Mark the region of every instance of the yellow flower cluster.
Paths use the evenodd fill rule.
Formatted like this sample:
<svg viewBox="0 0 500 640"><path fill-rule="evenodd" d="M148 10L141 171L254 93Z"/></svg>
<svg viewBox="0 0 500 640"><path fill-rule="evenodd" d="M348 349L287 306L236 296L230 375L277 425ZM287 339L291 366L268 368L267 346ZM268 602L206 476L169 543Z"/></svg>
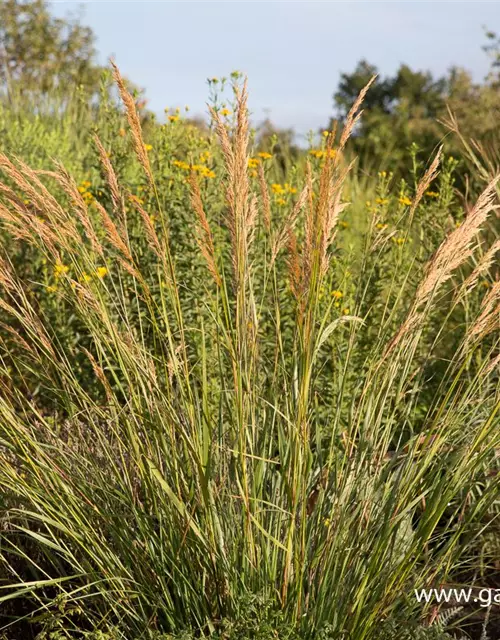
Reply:
<svg viewBox="0 0 500 640"><path fill-rule="evenodd" d="M230 116L232 112L228 109L227 108L223 108L220 112L221 115L225 117Z"/></svg>
<svg viewBox="0 0 500 640"><path fill-rule="evenodd" d="M412 202L407 196L404 196L399 198L399 203L405 206L410 206Z"/></svg>
<svg viewBox="0 0 500 640"><path fill-rule="evenodd" d="M108 269L103 266L97 267L97 268L92 276L88 274L85 271L79 281L87 283L92 280L92 277L99 279L103 279L108 273ZM71 267L59 261L54 266L53 272L57 282L61 277L69 273ZM54 293L58 291L58 285L56 284L46 286L47 292ZM76 282L71 280L71 285L74 289L76 286Z"/></svg>
<svg viewBox="0 0 500 640"><path fill-rule="evenodd" d="M293 188L288 182L283 185L276 183L271 184L271 189L274 195L283 195L287 193L294 194L298 191L297 190L294 186Z"/></svg>
<svg viewBox="0 0 500 640"><path fill-rule="evenodd" d="M100 267L98 267L96 271L96 276L100 279L104 278L108 273L108 271L106 267L102 266Z"/></svg>
<svg viewBox="0 0 500 640"><path fill-rule="evenodd" d="M88 190L91 185L91 182L87 180L83 180L78 187L78 190L87 204L89 204L93 201L93 197L92 193Z"/></svg>
<svg viewBox="0 0 500 640"><path fill-rule="evenodd" d="M108 269L103 266L99 266L96 270L93 276L99 279L103 279L108 273ZM92 280L92 276L84 272L82 277L81 280L83 282L89 282Z"/></svg>
<svg viewBox="0 0 500 640"><path fill-rule="evenodd" d="M251 169L256 169L258 166L261 160L267 160L272 158L273 157L271 153L265 152L260 152L256 154L259 157L252 157L248 159L248 167ZM255 172L252 172L252 175L256 175Z"/></svg>
<svg viewBox="0 0 500 640"><path fill-rule="evenodd" d="M201 164L197 164L191 165L183 161L176 160L172 162L174 166L181 169L185 171L193 171L197 172L200 176L212 179L216 177L216 175L213 170L206 166Z"/></svg>
<svg viewBox="0 0 500 640"><path fill-rule="evenodd" d="M129 196L129 200L138 204L144 204L144 200L141 198L133 194L130 194Z"/></svg>
<svg viewBox="0 0 500 640"><path fill-rule="evenodd" d="M197 171L201 176L207 178L212 179L216 177L216 175L214 171L205 166L201 165L193 165L193 170Z"/></svg>
<svg viewBox="0 0 500 640"><path fill-rule="evenodd" d="M59 278L69 272L69 266L64 264L58 261L54 267L54 274L56 278Z"/></svg>
<svg viewBox="0 0 500 640"><path fill-rule="evenodd" d="M174 166L181 169L185 170L189 170L191 169L191 165L183 161L178 160L174 160L173 163Z"/></svg>
<svg viewBox="0 0 500 640"><path fill-rule="evenodd" d="M426 194L426 196L434 198L438 198L440 193L432 191L427 191Z"/></svg>
<svg viewBox="0 0 500 640"><path fill-rule="evenodd" d="M375 203L382 206L387 205L389 202L390 201L386 198L376 198Z"/></svg>
<svg viewBox="0 0 500 640"><path fill-rule="evenodd" d="M308 154L318 159L320 159L328 157L330 158L334 158L336 154L336 150L334 149L311 149Z"/></svg>

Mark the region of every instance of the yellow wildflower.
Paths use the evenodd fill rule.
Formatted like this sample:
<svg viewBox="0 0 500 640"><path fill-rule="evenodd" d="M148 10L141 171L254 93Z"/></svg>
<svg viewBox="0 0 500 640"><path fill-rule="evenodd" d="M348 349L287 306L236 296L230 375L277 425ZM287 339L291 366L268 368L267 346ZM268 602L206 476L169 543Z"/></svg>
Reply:
<svg viewBox="0 0 500 640"><path fill-rule="evenodd" d="M278 198L276 201L276 203L280 206L284 206L286 204L286 200L282 198Z"/></svg>
<svg viewBox="0 0 500 640"><path fill-rule="evenodd" d="M273 157L272 154L271 154L267 152L260 152L257 154L260 158L265 160L270 159Z"/></svg>
<svg viewBox="0 0 500 640"><path fill-rule="evenodd" d="M386 224L379 223L376 225L377 229L382 230L386 229L388 225Z"/></svg>
<svg viewBox="0 0 500 640"><path fill-rule="evenodd" d="M322 134L324 137L328 137L330 132L328 130L324 130L322 133Z"/></svg>
<svg viewBox="0 0 500 640"><path fill-rule="evenodd" d="M190 168L191 168L189 164L183 161L176 160L173 162L174 166L175 166L181 169L186 170L190 170Z"/></svg>
<svg viewBox="0 0 500 640"><path fill-rule="evenodd" d="M349 314L350 309L346 307L342 309L342 313L346 315Z"/></svg>
<svg viewBox="0 0 500 640"><path fill-rule="evenodd" d="M62 263L59 262L55 264L54 270L54 274L56 278L61 276L65 274L69 271L69 266L66 265Z"/></svg>
<svg viewBox="0 0 500 640"><path fill-rule="evenodd" d="M438 198L440 193L432 191L427 191L426 194L426 196L434 198Z"/></svg>
<svg viewBox="0 0 500 640"><path fill-rule="evenodd" d="M201 176L208 178L215 178L215 173L207 167L199 167L199 171Z"/></svg>
<svg viewBox="0 0 500 640"><path fill-rule="evenodd" d="M338 300L342 298L343 297L343 293L339 290L334 290L331 292L331 296L335 299Z"/></svg>
<svg viewBox="0 0 500 640"><path fill-rule="evenodd" d="M399 198L399 203L405 206L410 206L411 204L411 200L406 196L404 196Z"/></svg>
<svg viewBox="0 0 500 640"><path fill-rule="evenodd" d="M310 155L317 158L321 158L323 154L323 151L319 149L312 149L309 151L309 155Z"/></svg>
<svg viewBox="0 0 500 640"><path fill-rule="evenodd" d="M139 204L144 204L144 200L137 196L133 194L130 194L129 196L129 200L135 202Z"/></svg>
<svg viewBox="0 0 500 640"><path fill-rule="evenodd" d="M102 266L96 269L96 276L100 279L104 278L108 273L108 269L106 267Z"/></svg>
<svg viewBox="0 0 500 640"><path fill-rule="evenodd" d="M121 137L124 137L126 134L126 132L124 128L120 128L118 132Z"/></svg>
<svg viewBox="0 0 500 640"><path fill-rule="evenodd" d="M152 145L148 144L143 145L145 146L145 150L148 152L152 150L153 149Z"/></svg>
<svg viewBox="0 0 500 640"><path fill-rule="evenodd" d="M82 276L82 281L85 282L90 282L91 280L91 276L84 272Z"/></svg>
<svg viewBox="0 0 500 640"><path fill-rule="evenodd" d="M274 194L282 194L284 193L284 189L282 185L277 183L273 183L271 186L271 189Z"/></svg>
<svg viewBox="0 0 500 640"><path fill-rule="evenodd" d="M330 158L334 158L337 152L333 149L326 150L322 149L311 149L308 153L318 159L322 158L326 158L327 156Z"/></svg>
<svg viewBox="0 0 500 640"><path fill-rule="evenodd" d="M173 123L179 120L179 115L177 114L175 115L170 115L168 116L168 120Z"/></svg>
<svg viewBox="0 0 500 640"><path fill-rule="evenodd" d="M228 109L227 108L223 108L220 112L221 115L225 117L230 116L232 112Z"/></svg>
<svg viewBox="0 0 500 640"><path fill-rule="evenodd" d="M257 167L259 163L259 160L256 158L249 158L248 161L248 167L253 169Z"/></svg>
<svg viewBox="0 0 500 640"><path fill-rule="evenodd" d="M381 206L388 204L389 200L385 198L376 198L375 202L379 205L383 205Z"/></svg>
<svg viewBox="0 0 500 640"><path fill-rule="evenodd" d="M49 293L53 293L57 291L57 287L52 285L50 285L46 287L46 289Z"/></svg>

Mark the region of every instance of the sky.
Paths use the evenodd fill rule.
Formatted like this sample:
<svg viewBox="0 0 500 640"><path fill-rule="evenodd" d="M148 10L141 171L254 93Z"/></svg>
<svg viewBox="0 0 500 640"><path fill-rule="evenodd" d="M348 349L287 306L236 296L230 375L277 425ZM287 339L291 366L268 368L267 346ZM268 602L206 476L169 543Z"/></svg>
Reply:
<svg viewBox="0 0 500 640"><path fill-rule="evenodd" d="M268 116L280 127L293 127L301 138L310 130L326 125L333 112L332 97L342 72L351 72L362 57L377 66L382 76L394 73L401 63L440 75L454 65L467 69L476 80L481 80L489 69L489 60L481 47L485 44L484 28L500 32L500 2L456 1L427 2L423 0L324 2L308 0L298 1L199 1L96 0L87 2L59 1L50 3L54 14L61 16L81 13L83 22L93 28L100 59L103 63L111 56L116 60L123 74L145 89L149 107L161 115L165 107L189 106L192 114L205 115L208 96L207 77L228 75L235 69L248 75L251 112L256 123Z"/></svg>

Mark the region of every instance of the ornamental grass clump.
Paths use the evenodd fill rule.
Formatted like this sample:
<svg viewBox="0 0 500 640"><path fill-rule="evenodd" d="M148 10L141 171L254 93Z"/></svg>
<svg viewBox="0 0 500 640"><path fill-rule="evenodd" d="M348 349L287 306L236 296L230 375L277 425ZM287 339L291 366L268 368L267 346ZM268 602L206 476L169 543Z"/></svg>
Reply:
<svg viewBox="0 0 500 640"><path fill-rule="evenodd" d="M269 195L271 175L262 165L252 181L246 84L236 88L233 125L212 109L216 186L203 184L193 170L188 178L191 245L188 268L160 181L172 158L159 165L149 162L134 102L113 67L145 182L142 204L119 178L105 144L94 136L104 178L103 198L83 199L75 181L59 162L44 170L31 170L20 158L1 156L0 217L5 239L0 267L2 327L0 422L1 549L0 600L6 637L19 637L29 627L42 637L168 638L188 632L197 637L238 638L258 620L269 637L377 639L386 620L436 618L413 599L413 590L454 581L474 558L471 551L495 517L494 503L498 493L496 448L500 446L498 380L498 284L458 325L454 324L476 276L464 270L495 202L494 181L487 187L461 227L444 239L425 267L412 260L412 248L380 242L375 225L367 223L360 256L342 248L338 221L350 209L345 190L355 193L355 164L346 151L368 85L361 93L338 136L330 131L320 163L299 167L290 205L279 213ZM38 283L22 277L12 252L26 246L57 271L57 305L79 330L70 337L52 319ZM420 181L400 222L409 239L417 223L423 195L438 176L439 153ZM460 347L443 351L441 337L452 326ZM355 272L349 299L340 273ZM493 247L481 264L481 276L491 267ZM382 287L377 280L383 270L387 277Z"/></svg>

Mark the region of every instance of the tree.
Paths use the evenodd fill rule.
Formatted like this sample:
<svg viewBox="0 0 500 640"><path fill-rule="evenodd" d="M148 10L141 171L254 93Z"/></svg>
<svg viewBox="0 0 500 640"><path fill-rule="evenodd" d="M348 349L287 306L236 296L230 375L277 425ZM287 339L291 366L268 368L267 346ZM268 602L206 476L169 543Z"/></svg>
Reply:
<svg viewBox="0 0 500 640"><path fill-rule="evenodd" d="M91 92L97 90L101 70L95 62L94 34L90 28L80 24L77 19L71 18L60 19L52 16L45 0L0 0L0 84L4 89L15 87L20 93L47 93L61 86L65 91L70 87L75 85Z"/></svg>
<svg viewBox="0 0 500 640"><path fill-rule="evenodd" d="M363 104L364 114L354 133L351 143L365 168L387 168L389 161L394 172L400 168L404 174L409 157L406 151L413 141L417 141L423 152L430 154L437 141L443 133L435 119L444 112L445 106L447 83L446 78L434 79L430 72L413 71L409 66L402 64L393 77L378 78L367 93ZM374 75L378 75L378 68L362 59L351 74L342 73L338 90L333 96L338 118L343 119L363 88Z"/></svg>
<svg viewBox="0 0 500 640"><path fill-rule="evenodd" d="M435 81L430 72L412 71L409 66L403 64L400 67L394 79L388 81L390 88L389 94L391 103L393 109L405 102L414 109L418 110L421 116L430 118L435 117L441 112L446 95L447 82L446 78L440 78Z"/></svg>
<svg viewBox="0 0 500 640"><path fill-rule="evenodd" d="M349 74L344 72L341 76L337 92L334 95L334 102L340 117L345 117L347 113L358 96L360 92L374 75L378 75L378 70L376 66L370 64L365 60L361 60L353 72ZM364 108L371 111L375 110L386 114L389 110L391 99L391 81L378 79L365 97Z"/></svg>

